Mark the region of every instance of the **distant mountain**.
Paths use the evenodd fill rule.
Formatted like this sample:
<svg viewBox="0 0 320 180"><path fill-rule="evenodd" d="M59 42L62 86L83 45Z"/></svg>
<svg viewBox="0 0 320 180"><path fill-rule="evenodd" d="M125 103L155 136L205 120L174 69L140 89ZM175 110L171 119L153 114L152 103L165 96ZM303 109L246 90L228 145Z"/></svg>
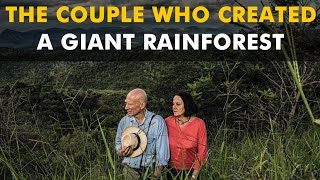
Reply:
<svg viewBox="0 0 320 180"><path fill-rule="evenodd" d="M3 47L10 47L14 45L19 44L22 42L23 42L24 38L23 33L21 32L16 31L8 29L5 29L0 35L0 46Z"/></svg>

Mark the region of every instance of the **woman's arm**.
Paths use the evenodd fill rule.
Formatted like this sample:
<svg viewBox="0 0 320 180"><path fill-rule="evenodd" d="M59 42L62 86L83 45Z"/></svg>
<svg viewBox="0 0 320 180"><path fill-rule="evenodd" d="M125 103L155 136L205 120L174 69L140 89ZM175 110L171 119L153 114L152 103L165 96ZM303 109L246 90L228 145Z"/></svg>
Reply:
<svg viewBox="0 0 320 180"><path fill-rule="evenodd" d="M195 167L194 165L194 170L196 170L196 173L192 173L196 175L198 172L206 162L207 158L207 152L208 148L207 143L207 134L206 127L204 121L199 122L198 139L197 147L198 153L196 158Z"/></svg>

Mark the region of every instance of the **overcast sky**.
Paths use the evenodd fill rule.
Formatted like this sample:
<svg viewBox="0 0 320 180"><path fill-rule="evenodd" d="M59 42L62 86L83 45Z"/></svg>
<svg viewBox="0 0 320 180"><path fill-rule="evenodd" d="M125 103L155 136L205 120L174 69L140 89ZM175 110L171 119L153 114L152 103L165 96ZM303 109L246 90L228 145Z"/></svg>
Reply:
<svg viewBox="0 0 320 180"><path fill-rule="evenodd" d="M0 2L0 6L15 5L24 5L28 6L45 5L50 6L69 5L82 3L86 3L94 5L126 5L124 4L131 5L138 5L153 4L174 5L189 5L206 4L225 3L229 3L234 1L232 0L1 0Z"/></svg>

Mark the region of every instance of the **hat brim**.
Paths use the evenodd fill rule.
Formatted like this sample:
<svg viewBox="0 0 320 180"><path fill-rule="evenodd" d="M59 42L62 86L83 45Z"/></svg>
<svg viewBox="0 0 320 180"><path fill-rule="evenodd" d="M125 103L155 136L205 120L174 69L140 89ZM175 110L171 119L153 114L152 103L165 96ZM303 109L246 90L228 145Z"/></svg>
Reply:
<svg viewBox="0 0 320 180"><path fill-rule="evenodd" d="M140 143L138 148L135 150L133 152L129 157L134 157L138 156L143 153L143 152L146 148L147 144L147 137L143 130L140 129L140 128L133 126L129 126L131 127L127 127L122 133L122 137L126 134L134 133L138 135L140 139Z"/></svg>

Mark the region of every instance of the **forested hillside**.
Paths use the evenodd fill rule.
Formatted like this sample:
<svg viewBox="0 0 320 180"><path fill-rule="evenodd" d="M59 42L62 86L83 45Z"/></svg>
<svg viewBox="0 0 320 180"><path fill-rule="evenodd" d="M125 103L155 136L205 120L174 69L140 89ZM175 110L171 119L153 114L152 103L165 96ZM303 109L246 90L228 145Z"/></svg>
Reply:
<svg viewBox="0 0 320 180"><path fill-rule="evenodd" d="M260 52L240 51L227 51L219 52L213 49L206 51L155 51L151 52L139 50L124 53L120 51L102 52L97 51L72 53L64 51L38 52L30 50L2 48L0 52L0 85L1 156L1 178L34 179L68 179L72 177L76 179L92 179L122 176L117 174L110 175L110 170L120 168L118 156L113 153L115 129L121 117L125 115L124 100L128 91L137 87L145 89L149 96L148 108L165 117L171 114L172 97L179 91L188 91L194 96L200 108L198 116L204 119L208 130L210 149L210 162L203 173L211 177L221 178L236 177L254 179L265 177L272 179L280 172L285 177L308 179L320 177L317 168L319 164L319 128L312 123L281 52L277 51ZM296 38L299 75L300 81L312 111L316 118L319 118L319 101L320 97L319 80L319 53L317 49L320 37L310 34L298 34ZM283 173L279 167L286 169Z"/></svg>

